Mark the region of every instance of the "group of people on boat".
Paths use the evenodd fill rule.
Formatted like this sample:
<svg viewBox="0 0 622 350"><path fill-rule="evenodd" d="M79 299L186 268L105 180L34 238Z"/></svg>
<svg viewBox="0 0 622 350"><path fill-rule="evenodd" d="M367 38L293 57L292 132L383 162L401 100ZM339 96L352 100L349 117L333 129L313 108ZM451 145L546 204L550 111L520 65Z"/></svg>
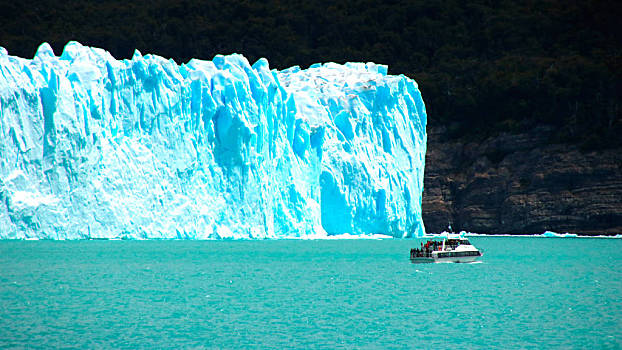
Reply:
<svg viewBox="0 0 622 350"><path fill-rule="evenodd" d="M434 251L439 251L443 249L443 241L430 240L425 243L425 245L422 241L420 250L415 248L411 249L411 258L424 257L431 257L431 253ZM445 241L445 250L454 250L461 244L470 244L465 240L453 239L449 239Z"/></svg>
<svg viewBox="0 0 622 350"><path fill-rule="evenodd" d="M425 246L423 242L421 244L421 248L419 249L415 248L411 249L411 260L412 258L421 257L431 257L431 254L433 251L440 250L442 245L442 242L431 240L430 240L425 243Z"/></svg>

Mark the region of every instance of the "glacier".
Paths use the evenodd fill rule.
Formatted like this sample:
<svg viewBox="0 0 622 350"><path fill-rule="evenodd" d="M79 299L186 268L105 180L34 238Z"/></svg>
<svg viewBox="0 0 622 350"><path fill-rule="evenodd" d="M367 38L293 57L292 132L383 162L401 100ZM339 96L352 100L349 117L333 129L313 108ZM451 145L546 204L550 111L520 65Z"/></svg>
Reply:
<svg viewBox="0 0 622 350"><path fill-rule="evenodd" d="M131 59L119 60L103 49L69 42L57 57L48 43L41 44L32 60L13 56L0 46L0 239L239 239L294 238L381 234L396 237L413 237L425 234L421 213L426 138L426 109L416 82L405 76L387 75L387 66L373 63L322 63L303 69L297 66L282 70L271 69L266 58L251 64L241 54L217 55L211 61L195 59L180 65L173 60L136 51Z"/></svg>

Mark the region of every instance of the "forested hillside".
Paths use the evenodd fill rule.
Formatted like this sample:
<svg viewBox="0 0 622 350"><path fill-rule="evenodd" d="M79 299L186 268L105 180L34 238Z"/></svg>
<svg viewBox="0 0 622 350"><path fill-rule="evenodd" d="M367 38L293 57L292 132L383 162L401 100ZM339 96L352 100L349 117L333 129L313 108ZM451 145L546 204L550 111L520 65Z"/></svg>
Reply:
<svg viewBox="0 0 622 350"><path fill-rule="evenodd" d="M622 145L622 120L620 106L622 92L621 35L622 2L608 1L537 0L527 1L452 0L378 1L367 0L317 1L272 0L264 1L193 1L143 0L131 1L67 0L62 2L44 1L3 1L0 5L0 44L13 55L31 58L41 42L48 41L58 55L68 40L107 49L117 58L130 58L134 49L173 58L180 64L194 57L208 59L219 53L241 52L251 61L267 56L273 68L283 68L293 65L307 66L316 62L372 61L389 65L391 74L405 74L418 80L427 105L430 125L445 125L452 137L484 138L502 131L521 132L546 123L557 127L550 142L568 142L580 145L582 149L600 149Z"/></svg>

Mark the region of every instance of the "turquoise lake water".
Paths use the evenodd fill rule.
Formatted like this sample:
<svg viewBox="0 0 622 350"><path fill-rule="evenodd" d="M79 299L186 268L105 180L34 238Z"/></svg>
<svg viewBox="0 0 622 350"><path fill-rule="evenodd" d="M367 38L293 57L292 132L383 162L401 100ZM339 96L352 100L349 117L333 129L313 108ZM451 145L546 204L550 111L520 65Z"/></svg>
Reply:
<svg viewBox="0 0 622 350"><path fill-rule="evenodd" d="M225 241L0 241L0 348L55 348L62 347L95 348L462 348L470 349L501 348L622 348L622 239L574 239L507 237L475 237L469 240L486 252L480 264L411 264L408 258L410 247L420 246L417 240Z"/></svg>

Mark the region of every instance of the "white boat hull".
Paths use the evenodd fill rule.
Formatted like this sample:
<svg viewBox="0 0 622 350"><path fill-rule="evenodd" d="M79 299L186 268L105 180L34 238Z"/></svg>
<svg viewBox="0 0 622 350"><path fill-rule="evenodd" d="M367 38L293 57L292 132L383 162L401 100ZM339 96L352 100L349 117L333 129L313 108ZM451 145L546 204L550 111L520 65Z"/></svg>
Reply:
<svg viewBox="0 0 622 350"><path fill-rule="evenodd" d="M476 261L480 256L466 256L462 257L456 257L438 258L434 259L434 262L439 262L439 263L443 262L462 263L468 263Z"/></svg>
<svg viewBox="0 0 622 350"><path fill-rule="evenodd" d="M474 262L481 256L468 256L464 257L455 257L441 258L437 258L421 257L411 258L411 263L469 263Z"/></svg>

